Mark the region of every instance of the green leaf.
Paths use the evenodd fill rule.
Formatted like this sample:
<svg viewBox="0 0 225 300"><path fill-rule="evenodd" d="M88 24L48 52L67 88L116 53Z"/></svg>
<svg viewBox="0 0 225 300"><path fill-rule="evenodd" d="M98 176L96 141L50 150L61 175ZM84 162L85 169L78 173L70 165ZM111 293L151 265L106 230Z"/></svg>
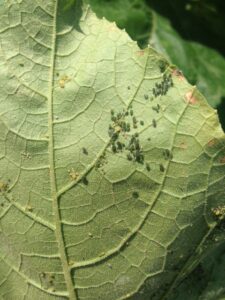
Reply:
<svg viewBox="0 0 225 300"><path fill-rule="evenodd" d="M150 44L160 52L164 54L169 60L180 68L191 83L196 84L199 89L207 98L210 104L214 107L221 103L222 99L225 95L224 77L225 73L225 58L215 50L203 44L189 40L186 40L177 32L168 19L152 11L153 15L153 25L151 33Z"/></svg>
<svg viewBox="0 0 225 300"><path fill-rule="evenodd" d="M84 0L90 4L92 8L96 13L100 17L104 17L111 21L116 22L117 26L122 29L125 29L132 39L136 40L140 46L147 46L149 38L149 33L151 29L151 13L148 7L143 0Z"/></svg>
<svg viewBox="0 0 225 300"><path fill-rule="evenodd" d="M170 299L177 300L186 300L190 299L195 300L223 300L225 297L224 279L225 273L224 269L225 257L224 253L225 249L225 243L221 247L212 253L203 260L198 266L177 288L172 295Z"/></svg>
<svg viewBox="0 0 225 300"><path fill-rule="evenodd" d="M86 5L82 11L79 0L65 11L63 1L6 1L0 8L0 66L0 242L0 297L4 299L26 299L115 300L130 299L135 300L164 299L191 268L194 256L198 253L205 241L216 229L224 213L225 153L225 139L216 114L196 88L190 85L180 73L152 48L141 50L126 33L107 21L98 19Z"/></svg>

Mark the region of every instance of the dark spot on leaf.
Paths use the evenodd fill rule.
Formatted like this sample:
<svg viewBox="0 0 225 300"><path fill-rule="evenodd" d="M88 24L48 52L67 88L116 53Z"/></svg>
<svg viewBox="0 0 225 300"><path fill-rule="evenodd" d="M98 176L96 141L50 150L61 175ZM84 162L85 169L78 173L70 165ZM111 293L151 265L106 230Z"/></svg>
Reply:
<svg viewBox="0 0 225 300"><path fill-rule="evenodd" d="M132 157L130 153L127 154L127 159L130 161L132 161Z"/></svg>
<svg viewBox="0 0 225 300"><path fill-rule="evenodd" d="M162 60L160 60L159 63L159 68L161 73L163 73L166 69L166 68L168 65L166 61Z"/></svg>
<svg viewBox="0 0 225 300"><path fill-rule="evenodd" d="M87 178L85 176L82 180L82 181L84 185L88 185L89 183Z"/></svg>
<svg viewBox="0 0 225 300"><path fill-rule="evenodd" d="M150 171L151 170L150 165L149 163L146 163L146 167L147 171Z"/></svg>
<svg viewBox="0 0 225 300"><path fill-rule="evenodd" d="M165 170L165 168L161 163L159 167L161 172L164 172Z"/></svg>
<svg viewBox="0 0 225 300"><path fill-rule="evenodd" d="M139 193L136 191L135 190L132 194L132 197L135 198L139 198Z"/></svg>
<svg viewBox="0 0 225 300"><path fill-rule="evenodd" d="M225 164L225 156L220 159L220 163Z"/></svg>
<svg viewBox="0 0 225 300"><path fill-rule="evenodd" d="M88 155L88 152L86 148L84 147L82 148L83 154Z"/></svg>

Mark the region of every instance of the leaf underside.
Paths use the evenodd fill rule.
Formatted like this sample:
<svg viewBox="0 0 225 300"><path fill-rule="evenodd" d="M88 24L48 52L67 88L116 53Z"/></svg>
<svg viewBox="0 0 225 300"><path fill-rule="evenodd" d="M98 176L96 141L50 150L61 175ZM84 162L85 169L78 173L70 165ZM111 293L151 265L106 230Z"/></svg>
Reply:
<svg viewBox="0 0 225 300"><path fill-rule="evenodd" d="M190 270L194 257L217 225L217 218L223 211L225 162L224 137L215 111L210 108L198 90L187 82L180 72L169 65L166 60L151 48L140 50L124 31L119 30L115 24L97 18L86 5L81 8L79 0L72 3L67 10L62 8L63 1L25 0L16 1L10 0L0 6L0 167L0 299L28 299L123 300L167 299L174 287Z"/></svg>

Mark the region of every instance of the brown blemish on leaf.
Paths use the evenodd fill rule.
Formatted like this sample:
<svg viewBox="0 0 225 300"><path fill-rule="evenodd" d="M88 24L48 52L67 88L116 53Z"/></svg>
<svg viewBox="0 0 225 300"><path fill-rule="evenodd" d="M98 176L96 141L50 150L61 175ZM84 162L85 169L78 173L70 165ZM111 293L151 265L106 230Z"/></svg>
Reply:
<svg viewBox="0 0 225 300"><path fill-rule="evenodd" d="M196 97L194 95L194 90L193 90L191 91L190 91L185 94L185 98L186 102L192 105L195 105L198 101Z"/></svg>
<svg viewBox="0 0 225 300"><path fill-rule="evenodd" d="M30 153L24 152L22 152L21 155L24 159L31 159L31 157Z"/></svg>
<svg viewBox="0 0 225 300"><path fill-rule="evenodd" d="M212 147L217 144L218 140L214 138L210 140L207 144L208 147Z"/></svg>
<svg viewBox="0 0 225 300"><path fill-rule="evenodd" d="M221 164L225 164L225 156L221 158L220 161Z"/></svg>
<svg viewBox="0 0 225 300"><path fill-rule="evenodd" d="M1 181L0 182L0 192L4 192L7 191L8 187L8 184Z"/></svg>
<svg viewBox="0 0 225 300"><path fill-rule="evenodd" d="M172 75L177 77L180 81L183 81L185 78L182 72L183 71L177 70L179 69L175 69L172 71Z"/></svg>
<svg viewBox="0 0 225 300"><path fill-rule="evenodd" d="M60 88L65 88L65 84L71 80L71 78L70 78L66 75L62 76L59 80L59 84Z"/></svg>
<svg viewBox="0 0 225 300"><path fill-rule="evenodd" d="M181 143L180 144L180 148L185 149L187 149L187 145L183 142Z"/></svg>
<svg viewBox="0 0 225 300"><path fill-rule="evenodd" d="M211 210L215 216L219 218L223 218L225 215L225 206L219 206L215 208L212 208Z"/></svg>
<svg viewBox="0 0 225 300"><path fill-rule="evenodd" d="M114 32L118 31L118 27L117 27L115 22L114 22L110 24L107 29L108 29L109 32Z"/></svg>
<svg viewBox="0 0 225 300"><path fill-rule="evenodd" d="M79 173L77 172L72 168L73 169L68 170L69 175L71 179L71 180L75 180L79 177Z"/></svg>
<svg viewBox="0 0 225 300"><path fill-rule="evenodd" d="M144 50L140 50L136 52L137 56L144 56L145 52Z"/></svg>

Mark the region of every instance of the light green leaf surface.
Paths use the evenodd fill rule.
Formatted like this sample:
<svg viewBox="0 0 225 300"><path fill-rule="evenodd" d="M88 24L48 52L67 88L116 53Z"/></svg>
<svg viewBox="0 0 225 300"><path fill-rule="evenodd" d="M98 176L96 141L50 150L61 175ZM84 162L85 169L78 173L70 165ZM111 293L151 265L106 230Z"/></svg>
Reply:
<svg viewBox="0 0 225 300"><path fill-rule="evenodd" d="M152 11L153 18L152 25L153 23L150 40L150 44L161 53L167 57L171 63L176 64L183 72L190 82L197 85L200 91L204 94L211 106L215 108L221 103L222 99L225 95L224 75L225 65L225 58L215 50L197 42L183 39L173 27L168 19Z"/></svg>
<svg viewBox="0 0 225 300"><path fill-rule="evenodd" d="M17 1L11 0L0 6L0 188L0 298L5 300L56 299L87 300L131 300L165 299L183 276L188 273L194 256L217 225L218 215L214 213L224 205L225 163L224 135L219 125L216 112L210 108L201 94L183 78L177 70L167 65L164 59L152 49L140 50L127 34L105 20L100 20L85 6L82 13L78 2L65 11L62 7L63 1L25 0Z"/></svg>

